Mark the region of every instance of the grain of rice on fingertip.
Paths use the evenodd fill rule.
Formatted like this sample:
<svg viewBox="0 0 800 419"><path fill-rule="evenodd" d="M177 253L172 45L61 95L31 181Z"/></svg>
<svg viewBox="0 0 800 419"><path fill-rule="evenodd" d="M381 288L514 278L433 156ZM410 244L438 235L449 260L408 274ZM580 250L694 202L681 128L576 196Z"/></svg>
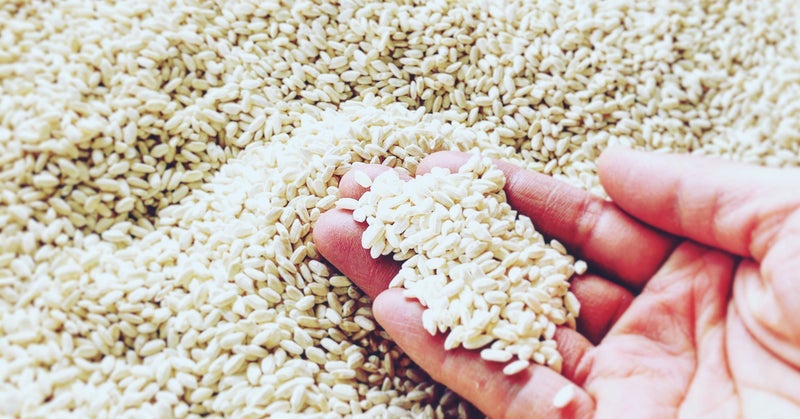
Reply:
<svg viewBox="0 0 800 419"><path fill-rule="evenodd" d="M354 170L354 179L358 185L364 188L369 188L372 184L372 180L369 175L365 172L360 170Z"/></svg>
<svg viewBox="0 0 800 419"><path fill-rule="evenodd" d="M514 375L519 373L527 369L530 365L529 361L523 360L517 360L511 362L505 366L502 371L506 375Z"/></svg>
<svg viewBox="0 0 800 419"><path fill-rule="evenodd" d="M558 409L563 409L573 401L576 395L575 385L571 384L568 384L563 387L554 395L553 400L553 406Z"/></svg>

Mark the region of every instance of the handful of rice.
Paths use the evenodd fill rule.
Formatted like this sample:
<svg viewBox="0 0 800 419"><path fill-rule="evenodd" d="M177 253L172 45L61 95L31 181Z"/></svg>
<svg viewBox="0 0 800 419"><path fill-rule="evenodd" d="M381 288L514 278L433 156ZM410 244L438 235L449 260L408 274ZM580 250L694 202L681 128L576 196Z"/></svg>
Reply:
<svg viewBox="0 0 800 419"><path fill-rule="evenodd" d="M585 262L576 262L557 241L547 244L527 216L517 214L506 201L504 173L492 165L491 160L475 155L454 174L441 167L408 181L402 181L396 171L385 171L372 182L356 179L362 186L371 188L356 202L350 198L341 199L337 206L353 209L353 218L368 225L362 236L362 246L370 251L372 258L393 253L394 259L404 261L399 272L392 280L390 287L404 287L406 296L417 299L426 309L422 317L423 326L431 335L448 332L444 348L481 349L481 357L488 361L509 362L502 371L510 375L524 370L532 362L547 365L560 372L562 360L553 338L557 327L564 324L574 328L580 305L569 289L569 279L577 269L585 270Z"/></svg>

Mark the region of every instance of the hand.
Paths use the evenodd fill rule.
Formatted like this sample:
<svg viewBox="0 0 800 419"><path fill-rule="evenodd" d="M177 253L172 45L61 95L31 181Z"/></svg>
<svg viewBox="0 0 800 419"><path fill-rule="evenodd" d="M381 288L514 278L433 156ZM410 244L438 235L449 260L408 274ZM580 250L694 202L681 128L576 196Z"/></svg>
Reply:
<svg viewBox="0 0 800 419"><path fill-rule="evenodd" d="M526 171L506 163L497 163L507 176L506 192L511 206L530 217L541 234L562 241L573 254L588 261L591 272L573 279L571 289L583 305L576 331L561 327L555 336L564 359L563 376L538 364L513 377L503 375L498 365L482 362L477 351L443 349L443 335L431 336L421 327L422 306L403 297L400 289L385 290L399 267L390 257L374 260L359 244L364 225L354 222L348 211L334 210L321 215L313 235L319 252L374 299L373 312L378 322L419 366L491 417L738 417L800 417L800 171L756 167L709 158L648 153L609 148L598 161L601 182L614 203L605 201L550 177ZM455 170L469 155L444 151L430 156L420 164L420 174L440 165ZM570 382L577 386L575 399L560 410L551 403L555 393ZM339 187L343 195L357 198L365 191L353 181L352 171L344 176ZM387 168L378 165L359 168L373 177Z"/></svg>

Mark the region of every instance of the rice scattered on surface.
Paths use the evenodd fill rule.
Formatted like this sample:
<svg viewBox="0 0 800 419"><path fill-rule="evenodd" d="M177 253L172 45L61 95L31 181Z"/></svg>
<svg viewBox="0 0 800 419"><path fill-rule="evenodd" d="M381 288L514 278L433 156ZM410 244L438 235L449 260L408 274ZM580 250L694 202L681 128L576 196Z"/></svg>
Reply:
<svg viewBox="0 0 800 419"><path fill-rule="evenodd" d="M191 0L139 1L8 1L0 4L0 415L36 417L63 415L137 417L260 416L290 412L336 417L342 415L467 416L469 406L425 376L374 326L368 300L320 258L309 236L315 219L338 201L337 179L356 162L382 163L414 173L421 158L436 150L474 151L564 179L601 195L593 160L606 145L619 144L636 148L708 154L773 166L797 166L800 153L800 3L790 0L756 4L750 2L553 0L533 2L433 1L428 2Z"/></svg>

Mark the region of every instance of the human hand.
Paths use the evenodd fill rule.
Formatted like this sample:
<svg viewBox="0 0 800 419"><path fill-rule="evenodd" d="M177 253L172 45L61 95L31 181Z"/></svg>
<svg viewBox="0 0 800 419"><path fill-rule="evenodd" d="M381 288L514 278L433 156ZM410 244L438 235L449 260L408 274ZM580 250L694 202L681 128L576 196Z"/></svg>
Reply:
<svg viewBox="0 0 800 419"><path fill-rule="evenodd" d="M507 177L505 189L511 207L531 218L538 231L565 244L571 253L588 261L591 272L572 279L571 290L583 304L576 331L561 327L555 336L564 359L562 375L536 364L524 372L510 377L501 373L502 366L480 360L479 351L443 350L444 335L431 336L421 327L422 306L403 297L401 290L385 290L400 266L389 257L372 259L359 242L365 226L355 222L349 212L338 209L323 213L313 231L319 252L374 299L373 314L384 329L419 366L491 417L758 417L800 417L800 314L800 267L800 171L769 169L706 158L608 149L598 161L601 183L614 202L605 201L550 177L498 162ZM455 171L470 156L460 153L444 152L431 155L420 164L419 174L441 165ZM574 400L562 409L553 406L553 395L570 382L577 386ZM343 196L358 198L365 190L353 180L352 171L344 176L339 186ZM359 169L374 177L387 167L365 166Z"/></svg>

